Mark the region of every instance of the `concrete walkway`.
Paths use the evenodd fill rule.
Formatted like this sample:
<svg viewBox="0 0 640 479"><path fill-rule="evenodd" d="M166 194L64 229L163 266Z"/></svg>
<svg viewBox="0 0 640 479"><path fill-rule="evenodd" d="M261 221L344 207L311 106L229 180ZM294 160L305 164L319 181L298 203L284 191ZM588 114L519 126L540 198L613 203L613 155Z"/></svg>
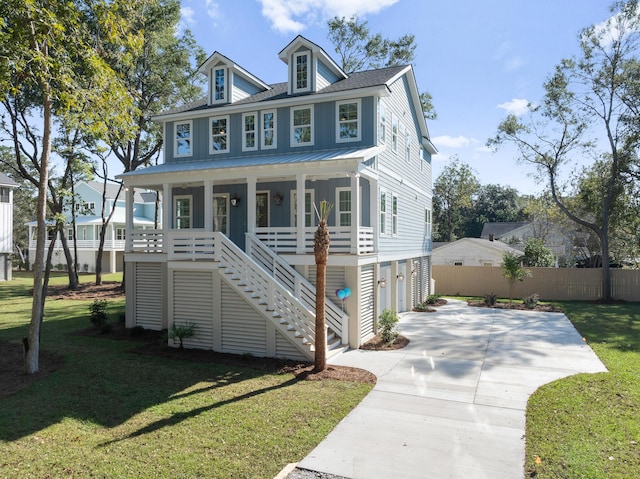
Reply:
<svg viewBox="0 0 640 479"><path fill-rule="evenodd" d="M374 389L297 467L353 479L468 478L514 479L524 477L525 411L528 398L540 385L577 373L606 371L605 367L563 314L474 308L459 301L451 301L434 313L404 313L398 330L412 341L406 348L390 352L350 351L333 358L330 363L367 369L377 375L378 381Z"/></svg>

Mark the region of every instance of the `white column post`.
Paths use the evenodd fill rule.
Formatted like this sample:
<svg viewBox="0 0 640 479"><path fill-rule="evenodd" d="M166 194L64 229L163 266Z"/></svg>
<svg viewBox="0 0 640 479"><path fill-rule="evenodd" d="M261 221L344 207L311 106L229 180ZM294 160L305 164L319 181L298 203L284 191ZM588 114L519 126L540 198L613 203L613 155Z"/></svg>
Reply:
<svg viewBox="0 0 640 479"><path fill-rule="evenodd" d="M251 233L255 233L256 227L256 190L257 178L253 176L248 176L247 179L247 232Z"/></svg>
<svg viewBox="0 0 640 479"><path fill-rule="evenodd" d="M369 208L370 212L371 224L373 227L373 245L374 253L378 253L379 240L380 234L380 218L378 194L378 181L371 178L369 178L370 192L370 206Z"/></svg>
<svg viewBox="0 0 640 479"><path fill-rule="evenodd" d="M352 255L359 255L359 229L361 225L361 204L359 182L360 176L357 172L351 175L351 206L350 204L351 212L351 246L350 251Z"/></svg>
<svg viewBox="0 0 640 479"><path fill-rule="evenodd" d="M125 190L125 209L126 213L125 218L125 251L129 252L133 251L133 241L134 219L134 191L133 187L126 187Z"/></svg>
<svg viewBox="0 0 640 479"><path fill-rule="evenodd" d="M173 203L171 185L166 183L163 186L163 194L162 223L163 231L164 235L162 243L163 252L166 253L168 246L168 241L167 234L172 228Z"/></svg>
<svg viewBox="0 0 640 479"><path fill-rule="evenodd" d="M305 186L306 174L298 174L296 177L296 216L297 220L296 229L296 254L306 254L305 241Z"/></svg>
<svg viewBox="0 0 640 479"><path fill-rule="evenodd" d="M204 230L209 232L213 231L213 181L211 180L206 180L204 183Z"/></svg>

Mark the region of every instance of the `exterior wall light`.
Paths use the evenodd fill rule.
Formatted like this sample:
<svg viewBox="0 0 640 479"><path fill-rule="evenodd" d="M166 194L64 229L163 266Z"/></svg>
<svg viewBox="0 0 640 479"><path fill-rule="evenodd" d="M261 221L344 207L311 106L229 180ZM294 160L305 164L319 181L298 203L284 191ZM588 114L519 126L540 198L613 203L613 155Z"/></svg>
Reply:
<svg viewBox="0 0 640 479"><path fill-rule="evenodd" d="M397 275L397 279L399 282L403 282L405 279L404 272L403 274L402 272Z"/></svg>
<svg viewBox="0 0 640 479"><path fill-rule="evenodd" d="M236 207L238 206L240 202L240 198L235 195L230 199L230 202L232 207Z"/></svg>
<svg viewBox="0 0 640 479"><path fill-rule="evenodd" d="M385 277L382 277L379 281L378 279L378 284L380 287L381 288L386 288L387 282Z"/></svg>
<svg viewBox="0 0 640 479"><path fill-rule="evenodd" d="M281 205L283 200L283 196L279 193L276 193L273 197L274 204L278 206L280 206Z"/></svg>

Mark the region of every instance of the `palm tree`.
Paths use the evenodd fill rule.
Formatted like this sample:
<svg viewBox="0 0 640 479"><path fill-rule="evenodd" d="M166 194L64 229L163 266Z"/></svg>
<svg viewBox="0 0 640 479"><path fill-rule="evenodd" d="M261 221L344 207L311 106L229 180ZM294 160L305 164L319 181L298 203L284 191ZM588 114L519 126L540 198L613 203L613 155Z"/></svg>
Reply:
<svg viewBox="0 0 640 479"><path fill-rule="evenodd" d="M327 220L333 205L325 200L320 201L320 210L316 209L316 213L319 221L317 229L314 236L314 251L316 267L316 308L315 331L315 371L323 371L326 367L326 337L325 314L326 278L326 267L329 250L330 240L329 231L327 225Z"/></svg>

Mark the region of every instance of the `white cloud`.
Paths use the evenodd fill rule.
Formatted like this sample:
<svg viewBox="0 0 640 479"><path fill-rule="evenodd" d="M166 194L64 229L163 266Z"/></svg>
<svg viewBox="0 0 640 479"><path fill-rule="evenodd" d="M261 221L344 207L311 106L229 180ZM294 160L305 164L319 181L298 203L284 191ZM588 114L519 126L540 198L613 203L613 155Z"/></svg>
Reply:
<svg viewBox="0 0 640 479"><path fill-rule="evenodd" d="M181 18L180 22L186 25L194 25L195 23L194 15L195 15L193 8L189 7L181 7Z"/></svg>
<svg viewBox="0 0 640 479"><path fill-rule="evenodd" d="M504 68L508 71L514 71L526 64L522 57L514 53L511 43L507 41L505 41L498 46L494 53L493 58L496 61L501 62Z"/></svg>
<svg viewBox="0 0 640 479"><path fill-rule="evenodd" d="M462 148L467 147L476 142L476 141L468 138L461 135L454 137L447 135L443 135L432 138L432 141L437 148Z"/></svg>
<svg viewBox="0 0 640 479"><path fill-rule="evenodd" d="M297 33L301 31L310 23L314 23L318 19L325 20L335 16L342 17L349 17L354 14L361 16L371 13L375 13L394 4L400 0L308 0L304 1L296 0L259 0L262 5L262 13L269 21L274 29L282 33Z"/></svg>
<svg viewBox="0 0 640 479"><path fill-rule="evenodd" d="M497 105L497 107L502 109L506 111L507 113L516 115L517 116L521 116L529 111L529 101L525 99L515 99L515 98L510 101Z"/></svg>
<svg viewBox="0 0 640 479"><path fill-rule="evenodd" d="M210 18L214 20L218 20L221 16L222 13L220 7L219 3L215 2L212 0L206 0L206 10L207 14Z"/></svg>

